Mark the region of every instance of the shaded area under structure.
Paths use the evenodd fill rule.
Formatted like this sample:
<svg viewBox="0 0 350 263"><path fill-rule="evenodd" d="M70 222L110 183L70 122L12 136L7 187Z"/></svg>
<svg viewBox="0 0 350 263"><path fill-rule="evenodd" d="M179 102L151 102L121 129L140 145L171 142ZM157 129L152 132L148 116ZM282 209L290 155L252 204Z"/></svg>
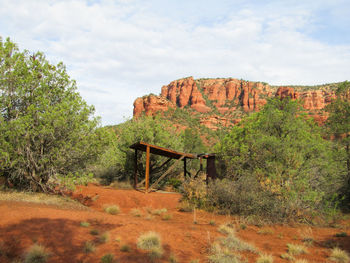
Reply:
<svg viewBox="0 0 350 263"><path fill-rule="evenodd" d="M146 152L146 158L145 179L139 184L145 183L145 191L146 193L155 186L177 166L180 161L183 161L184 173L185 177L188 173L186 166L186 159L200 159L200 172L202 169L202 159L207 159L207 181L208 183L208 178L215 179L217 176L215 165L215 154L196 154L186 153L180 152L165 148L141 141L129 146L135 150L134 161L134 186L137 190L138 181L137 181L138 151ZM160 166L167 164L170 160L175 159L177 160L171 167L150 186L149 187L150 171L150 154L155 154L161 156L167 157L169 159Z"/></svg>

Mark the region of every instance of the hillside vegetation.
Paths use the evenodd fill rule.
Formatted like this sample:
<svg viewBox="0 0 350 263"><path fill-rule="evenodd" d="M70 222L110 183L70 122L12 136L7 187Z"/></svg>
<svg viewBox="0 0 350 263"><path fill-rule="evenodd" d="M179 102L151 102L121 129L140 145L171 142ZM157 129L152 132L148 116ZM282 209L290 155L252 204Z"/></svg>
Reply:
<svg viewBox="0 0 350 263"><path fill-rule="evenodd" d="M347 81L336 85L336 95L324 110L329 117L324 126L319 126L306 114L302 103L288 97L268 98L259 93L247 81L241 89L250 91L240 95L245 111L239 116L243 121L234 125L221 125L214 131L202 125L203 118L191 105L183 108L171 108L159 115L140 116L115 126L101 127L98 118L94 116L94 107L86 104L77 91L76 82L70 79L63 64L51 65L41 52L20 51L14 43L8 39L0 43L0 176L5 187L37 192L54 192L73 188L77 184L85 184L92 180L107 184L117 181L130 182L134 173L134 152L128 147L139 140L179 151L197 153L216 152L220 179L209 183L208 191L201 177L184 179L180 167L161 182L161 186L171 186L181 192L189 204L213 211L242 215L249 218L262 218L273 221L285 221L294 220L311 222L316 215L334 219L340 208L348 209L350 170L350 90L350 85ZM151 182L156 181L174 162L164 163L166 159L152 154L151 161ZM139 153L137 157L139 180L143 180L145 156ZM215 102L203 93L204 101L197 101L197 109L205 109ZM206 88L188 78L192 92L201 92ZM200 164L195 161L188 166L192 175L196 174ZM262 89L269 93L267 84L259 83ZM231 81L237 88L244 82ZM252 112L250 107L259 108L260 112Z"/></svg>

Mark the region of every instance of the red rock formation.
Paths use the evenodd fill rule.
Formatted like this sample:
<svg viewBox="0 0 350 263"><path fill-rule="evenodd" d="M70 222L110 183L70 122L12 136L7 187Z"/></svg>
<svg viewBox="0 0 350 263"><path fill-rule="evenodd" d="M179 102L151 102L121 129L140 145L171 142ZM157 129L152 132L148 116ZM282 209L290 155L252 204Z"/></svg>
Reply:
<svg viewBox="0 0 350 263"><path fill-rule="evenodd" d="M336 97L334 91L325 89L301 91L293 88L284 86L280 87L271 87L267 84L258 82L251 82L231 78L207 79L201 79L195 80L191 77L182 79L176 80L167 85L162 87L160 96L152 95L136 99L134 103L134 116L137 117L143 112L147 115L152 115L160 111L166 111L170 107L177 107L181 108L188 107L200 113L210 113L210 117L206 116L201 118L201 123L212 129L216 129L220 126L229 126L236 123L241 118L234 113L236 112L248 112L259 111L266 103L266 99L273 96L283 98L288 97L301 100L305 109L309 110L316 121L323 122L327 117L319 111L322 109Z"/></svg>

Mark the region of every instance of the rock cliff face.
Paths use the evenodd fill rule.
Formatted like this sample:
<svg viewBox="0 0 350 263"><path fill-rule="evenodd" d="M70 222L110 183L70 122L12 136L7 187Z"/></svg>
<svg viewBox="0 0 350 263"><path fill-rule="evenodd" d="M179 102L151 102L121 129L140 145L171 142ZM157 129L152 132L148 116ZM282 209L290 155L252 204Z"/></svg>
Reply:
<svg viewBox="0 0 350 263"><path fill-rule="evenodd" d="M147 115L154 115L155 113L167 111L170 108L179 108L189 110L192 114L196 114L200 116L200 123L211 129L218 129L219 126L228 126L233 125L240 121L243 115L249 112L258 111L266 104L266 99L272 97L278 97L283 98L288 97L301 100L305 109L318 121L323 122L326 118L321 111L335 96L335 92L327 86L313 87L307 89L304 87L281 87L271 86L265 83L240 80L231 78L205 79L200 79L196 80L191 77L176 80L167 85L162 87L160 96L150 95L141 98L137 98L134 103L134 117L139 117L143 112Z"/></svg>

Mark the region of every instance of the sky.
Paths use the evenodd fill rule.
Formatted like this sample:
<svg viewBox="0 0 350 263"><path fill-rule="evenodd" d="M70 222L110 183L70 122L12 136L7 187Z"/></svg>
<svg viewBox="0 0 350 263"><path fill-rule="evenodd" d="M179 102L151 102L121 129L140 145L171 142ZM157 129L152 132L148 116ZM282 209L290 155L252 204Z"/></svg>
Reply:
<svg viewBox="0 0 350 263"><path fill-rule="evenodd" d="M262 81L274 85L314 85L350 80L350 0L344 0L191 0L20 0L0 0L0 36L4 39L8 37L17 44L21 50L27 49L31 52L42 51L51 63L56 64L61 61L65 64L69 75L77 81L78 91L86 102L95 106L97 116L101 116L102 125L118 124L132 117L133 103L136 98L150 93L159 94L163 85L184 77L204 78L230 77L254 81Z"/></svg>

